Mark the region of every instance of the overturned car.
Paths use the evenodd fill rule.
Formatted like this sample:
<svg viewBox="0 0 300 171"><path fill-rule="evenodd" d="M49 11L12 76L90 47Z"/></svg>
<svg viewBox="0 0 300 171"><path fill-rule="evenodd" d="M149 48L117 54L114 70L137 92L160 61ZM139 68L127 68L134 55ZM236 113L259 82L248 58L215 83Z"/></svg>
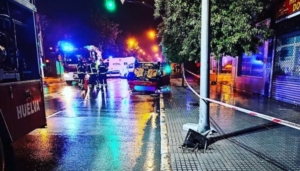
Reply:
<svg viewBox="0 0 300 171"><path fill-rule="evenodd" d="M127 80L128 80L129 88L133 91L151 92L155 92L162 87L170 84L170 75L164 71L164 66L159 63L143 62L139 62L141 63L136 63L133 72L128 73Z"/></svg>

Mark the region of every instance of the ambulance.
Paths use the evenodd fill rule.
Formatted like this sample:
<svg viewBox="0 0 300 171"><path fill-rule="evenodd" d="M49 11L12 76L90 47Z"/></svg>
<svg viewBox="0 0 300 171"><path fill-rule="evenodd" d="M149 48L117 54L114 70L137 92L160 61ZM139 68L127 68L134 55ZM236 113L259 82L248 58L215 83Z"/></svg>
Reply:
<svg viewBox="0 0 300 171"><path fill-rule="evenodd" d="M109 58L104 60L104 63L107 63L108 65L107 77L116 77L127 78L129 72L133 72L134 68L134 65L136 61L136 58L134 57L115 57L113 58Z"/></svg>

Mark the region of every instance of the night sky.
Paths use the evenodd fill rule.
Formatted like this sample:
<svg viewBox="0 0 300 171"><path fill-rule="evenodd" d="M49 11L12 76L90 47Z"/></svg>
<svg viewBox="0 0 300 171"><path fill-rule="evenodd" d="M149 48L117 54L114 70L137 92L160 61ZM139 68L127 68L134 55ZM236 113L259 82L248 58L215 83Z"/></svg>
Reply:
<svg viewBox="0 0 300 171"><path fill-rule="evenodd" d="M77 27L85 27L86 24L91 11L92 10L98 9L106 11L104 7L105 0L36 0L37 10L39 14L46 15L49 20L51 20L52 26L48 27L59 28L57 27L62 26L67 30L71 32L76 32L76 30L81 30ZM154 10L144 5L133 3L125 2L122 6L120 0L115 0L117 7L116 11L112 13L108 13L111 19L116 23L120 24L119 29L124 32L122 33L131 34L137 38L140 47L151 53L146 49L153 44L146 36L146 31L152 29L156 30L158 23L159 25L160 20L154 19L153 14ZM145 0L146 3L153 6L155 0Z"/></svg>

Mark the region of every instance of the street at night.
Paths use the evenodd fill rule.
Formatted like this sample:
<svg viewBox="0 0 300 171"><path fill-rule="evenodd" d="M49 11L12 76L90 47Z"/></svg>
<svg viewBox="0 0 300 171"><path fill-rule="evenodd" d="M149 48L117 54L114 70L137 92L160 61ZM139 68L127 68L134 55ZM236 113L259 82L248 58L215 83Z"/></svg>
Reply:
<svg viewBox="0 0 300 171"><path fill-rule="evenodd" d="M22 138L17 142L13 144L15 155L16 168L20 171L45 170L160 170L160 139L159 116L157 112L157 104L158 100L149 94L131 93L128 89L127 80L116 78L108 80L108 88L104 92L100 91L96 94L82 97L81 91L75 86L69 86L62 82L50 83L44 87L47 116L47 127L37 130Z"/></svg>
<svg viewBox="0 0 300 171"><path fill-rule="evenodd" d="M34 0L0 0L0 171L300 171L300 8L300 2L295 0L249 0L245 1L221 0Z"/></svg>
<svg viewBox="0 0 300 171"><path fill-rule="evenodd" d="M211 126L218 132L210 136L210 142L205 154L202 149L196 153L188 150L183 152L181 148L187 132L182 130L182 126L187 123L197 123L199 108L197 104L197 97L187 88L181 87L181 78L171 78L171 93L167 87L164 89L162 99L150 93L134 92L129 91L126 79L114 78L108 80L108 89L103 92L99 90L98 94L83 96L77 85L69 86L57 78L46 78L46 83L44 87L47 116L47 127L36 130L13 143L14 157L13 163L17 171L44 170L171 170L188 170L189 167L196 170L297 170L300 166L297 157L300 153L297 149L299 144L298 130L278 124L215 104L211 104L210 111ZM244 92L234 92L229 86L223 85L216 86L211 85L211 98L219 101L266 114L270 117L277 117L292 122L296 125L300 123L299 108L288 104L283 104L255 95ZM191 86L196 92L200 91L196 80L189 76L188 81ZM161 119L165 119L167 126L167 136L163 137ZM164 148L169 149L165 159L161 153ZM283 111L288 111L284 117L277 115ZM167 143L161 142L161 137L168 139ZM122 87L118 92L116 87Z"/></svg>

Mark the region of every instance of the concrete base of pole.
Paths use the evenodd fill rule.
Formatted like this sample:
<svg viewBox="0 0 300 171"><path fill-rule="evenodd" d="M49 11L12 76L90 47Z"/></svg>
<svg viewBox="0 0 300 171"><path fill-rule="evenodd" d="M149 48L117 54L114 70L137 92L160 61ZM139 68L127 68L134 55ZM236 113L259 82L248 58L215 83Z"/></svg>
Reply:
<svg viewBox="0 0 300 171"><path fill-rule="evenodd" d="M198 128L199 124L191 123L187 123L183 125L183 130L185 131L189 131L187 130L191 129L198 132ZM206 133L210 134L217 133L216 129L215 129L212 127L209 128L211 129L207 131L204 133L200 133L203 134L208 134Z"/></svg>
<svg viewBox="0 0 300 171"><path fill-rule="evenodd" d="M187 123L183 125L183 130L185 131L189 131L187 130L191 129L195 131L197 131L198 127L198 124L191 123Z"/></svg>

